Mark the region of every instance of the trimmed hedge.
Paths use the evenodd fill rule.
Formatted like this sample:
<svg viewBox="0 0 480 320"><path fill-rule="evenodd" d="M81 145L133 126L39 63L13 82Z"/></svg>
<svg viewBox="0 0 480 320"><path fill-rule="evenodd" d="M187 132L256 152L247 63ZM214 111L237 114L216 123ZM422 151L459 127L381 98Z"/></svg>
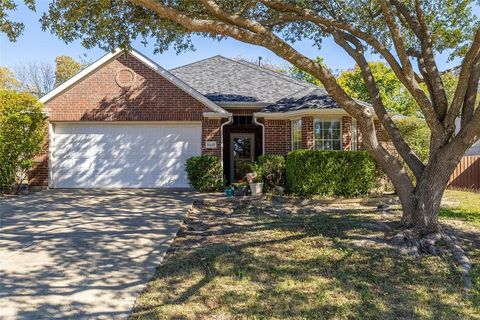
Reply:
<svg viewBox="0 0 480 320"><path fill-rule="evenodd" d="M221 191L226 183L223 174L223 170L221 160L215 156L203 155L205 156L195 156L187 159L185 169L191 185L197 190L203 192L208 192Z"/></svg>
<svg viewBox="0 0 480 320"><path fill-rule="evenodd" d="M284 183L285 171L285 160L284 156L272 155L263 155L258 158L258 164L261 169L262 175L262 179L265 184L266 190L272 190L276 187L280 186Z"/></svg>
<svg viewBox="0 0 480 320"><path fill-rule="evenodd" d="M368 194L370 190L376 186L377 175L376 164L372 157L366 151L331 151L309 150L299 150L288 153L286 165L286 181L287 191L294 194L304 196L318 195L325 196L335 196L354 197Z"/></svg>

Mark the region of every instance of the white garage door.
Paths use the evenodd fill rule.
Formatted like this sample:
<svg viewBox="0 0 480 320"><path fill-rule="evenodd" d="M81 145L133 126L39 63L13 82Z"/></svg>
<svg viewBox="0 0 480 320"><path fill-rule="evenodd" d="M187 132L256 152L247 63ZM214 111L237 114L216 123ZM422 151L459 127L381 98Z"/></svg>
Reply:
<svg viewBox="0 0 480 320"><path fill-rule="evenodd" d="M186 159L192 156L201 154L201 124L195 124L91 124L62 124L58 123L53 125L53 133L51 139L51 177L54 188L150 188L185 187L189 186L184 167Z"/></svg>

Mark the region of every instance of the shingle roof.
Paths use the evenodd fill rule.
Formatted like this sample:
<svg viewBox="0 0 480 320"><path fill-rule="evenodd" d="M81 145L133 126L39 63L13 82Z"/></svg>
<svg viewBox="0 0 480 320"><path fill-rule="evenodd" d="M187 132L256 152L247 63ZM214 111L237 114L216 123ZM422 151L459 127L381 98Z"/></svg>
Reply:
<svg viewBox="0 0 480 320"><path fill-rule="evenodd" d="M284 98L275 103L268 106L263 109L262 112L282 112L295 111L307 109L330 109L341 108L329 94L323 89L318 87L313 89L310 88L294 94L290 96Z"/></svg>
<svg viewBox="0 0 480 320"><path fill-rule="evenodd" d="M340 108L333 99L322 89L310 83L293 78L267 69L245 61L237 61L221 56L216 56L173 69L169 71L212 101L219 103L226 102L247 102L269 104L263 111L268 112L281 112L309 108Z"/></svg>

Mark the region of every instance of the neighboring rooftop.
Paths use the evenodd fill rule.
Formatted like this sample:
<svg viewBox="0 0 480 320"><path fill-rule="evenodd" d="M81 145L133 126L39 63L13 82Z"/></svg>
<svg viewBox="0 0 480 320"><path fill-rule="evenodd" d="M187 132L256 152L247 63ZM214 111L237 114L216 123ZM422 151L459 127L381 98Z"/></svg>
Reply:
<svg viewBox="0 0 480 320"><path fill-rule="evenodd" d="M280 109L276 112L283 112L290 108L338 108L338 106L325 91L310 83L281 74L245 61L236 61L219 55L169 70L173 74L212 101L219 103L233 103L231 102L262 104L269 105L267 112L274 112L275 108Z"/></svg>

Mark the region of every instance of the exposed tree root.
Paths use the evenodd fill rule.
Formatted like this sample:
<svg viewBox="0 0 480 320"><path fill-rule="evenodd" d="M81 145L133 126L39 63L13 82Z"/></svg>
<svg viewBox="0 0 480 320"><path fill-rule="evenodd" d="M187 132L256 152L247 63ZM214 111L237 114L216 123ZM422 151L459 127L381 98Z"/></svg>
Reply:
<svg viewBox="0 0 480 320"><path fill-rule="evenodd" d="M394 235L391 239L391 243L403 254L414 256L418 256L428 254L437 256L438 255L446 254L451 255L455 262L458 266L462 275L464 283L464 289L468 292L472 289L473 285L469 273L472 267L472 265L465 252L459 244L458 238L454 235L453 231L443 230L438 232L425 235L421 235L417 232L410 229L406 229Z"/></svg>

